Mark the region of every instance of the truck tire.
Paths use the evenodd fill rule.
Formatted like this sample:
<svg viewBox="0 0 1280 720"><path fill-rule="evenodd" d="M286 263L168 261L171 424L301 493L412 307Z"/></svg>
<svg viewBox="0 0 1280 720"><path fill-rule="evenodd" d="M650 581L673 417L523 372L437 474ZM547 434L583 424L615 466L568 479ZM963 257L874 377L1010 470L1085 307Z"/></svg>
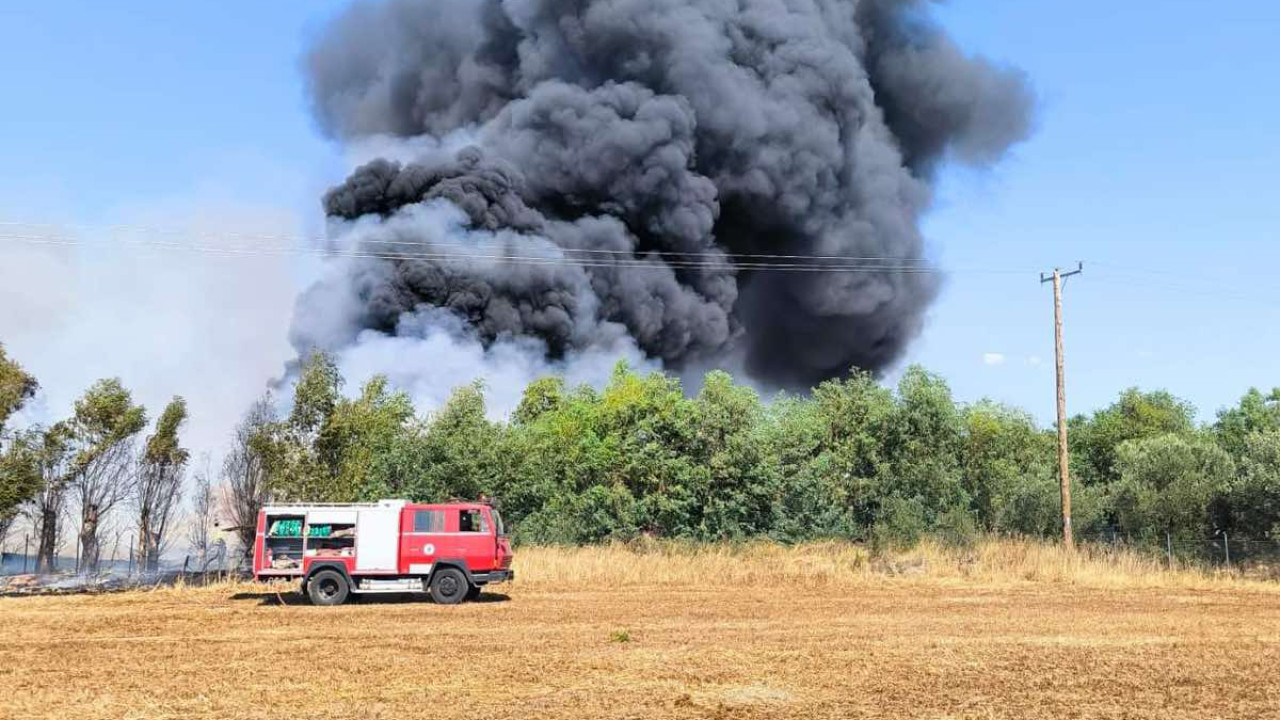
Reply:
<svg viewBox="0 0 1280 720"><path fill-rule="evenodd" d="M334 570L321 570L311 576L307 583L307 590L308 596L313 604L319 606L334 606L339 605L346 601L350 592L349 582L343 574Z"/></svg>
<svg viewBox="0 0 1280 720"><path fill-rule="evenodd" d="M471 586L466 576L461 570L451 567L445 567L437 570L432 577L429 590L432 598L438 604L448 605L460 603L466 599Z"/></svg>

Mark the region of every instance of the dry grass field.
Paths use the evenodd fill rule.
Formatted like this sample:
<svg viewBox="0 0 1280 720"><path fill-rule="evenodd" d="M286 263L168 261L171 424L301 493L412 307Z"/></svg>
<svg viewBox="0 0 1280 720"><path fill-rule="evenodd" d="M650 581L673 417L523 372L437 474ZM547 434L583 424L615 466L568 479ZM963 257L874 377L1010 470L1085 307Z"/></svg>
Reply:
<svg viewBox="0 0 1280 720"><path fill-rule="evenodd" d="M243 583L89 596L0 598L0 718L181 718L327 720L374 718L1251 718L1280 717L1280 586L1190 572L1168 572L1135 556L1085 555L1070 558L1041 545L993 541L964 552L927 547L899 557L871 559L859 547L820 545L791 549L757 546L697 550L663 545L646 548L524 549L516 557L520 579L474 604L444 608L425 601L365 600L336 609L303 605L290 589Z"/></svg>

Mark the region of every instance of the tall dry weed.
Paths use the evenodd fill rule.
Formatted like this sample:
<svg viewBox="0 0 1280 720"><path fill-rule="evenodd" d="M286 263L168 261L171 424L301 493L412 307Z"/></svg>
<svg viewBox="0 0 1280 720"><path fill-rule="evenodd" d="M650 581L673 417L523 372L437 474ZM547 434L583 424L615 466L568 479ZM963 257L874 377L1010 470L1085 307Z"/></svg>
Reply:
<svg viewBox="0 0 1280 720"><path fill-rule="evenodd" d="M1050 582L1102 588L1207 588L1247 584L1263 589L1280 590L1279 584L1250 581L1228 573L1189 567L1168 569L1160 559L1129 550L1086 545L1071 553L1050 542L988 537L966 548L951 548L929 540L910 550L872 553L866 546L847 542L825 542L788 546L767 542L703 544L648 540L635 543L582 547L521 547L515 552L518 583L597 587L659 585L744 585L781 584L807 587L863 585L905 581L960 582L1002 584Z"/></svg>

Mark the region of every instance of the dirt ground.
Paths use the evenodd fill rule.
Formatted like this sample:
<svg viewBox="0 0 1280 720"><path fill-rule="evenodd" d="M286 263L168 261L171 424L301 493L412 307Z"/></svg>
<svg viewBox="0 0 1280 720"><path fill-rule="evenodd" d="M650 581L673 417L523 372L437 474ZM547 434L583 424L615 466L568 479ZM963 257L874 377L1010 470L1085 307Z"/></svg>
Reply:
<svg viewBox="0 0 1280 720"><path fill-rule="evenodd" d="M1280 715L1280 595L1240 589L1090 589L1055 583L993 584L900 579L865 587L629 586L606 590L517 583L464 606L368 599L340 608L314 608L260 585L243 585L71 597L0 598L0 718L127 718L310 719L456 717L515 718L1267 718Z"/></svg>

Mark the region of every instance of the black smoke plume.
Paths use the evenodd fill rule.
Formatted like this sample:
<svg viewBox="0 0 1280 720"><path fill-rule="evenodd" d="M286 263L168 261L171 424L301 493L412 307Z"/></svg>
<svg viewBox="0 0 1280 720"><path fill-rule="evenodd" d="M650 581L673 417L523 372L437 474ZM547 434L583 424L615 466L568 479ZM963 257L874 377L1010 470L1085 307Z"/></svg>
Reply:
<svg viewBox="0 0 1280 720"><path fill-rule="evenodd" d="M671 369L734 365L770 386L805 387L855 366L875 371L892 363L921 328L923 313L936 294L936 274L912 271L926 267L919 221L929 205L933 175L945 160L986 165L1028 134L1033 101L1023 73L962 52L929 17L929 2L906 0L396 0L354 5L329 26L307 57L314 113L325 132L348 143L383 135L412 142L465 137L461 151L444 153L438 143L409 162L377 160L361 167L324 197L324 208L339 236L350 235L362 256L306 293L295 321L294 344L343 348L367 330L391 337L422 331L421 317L450 316L484 345L528 339L552 360L625 340ZM807 272L764 266L785 262L761 255L821 256L845 261L793 259L789 265L858 265L855 272Z"/></svg>

